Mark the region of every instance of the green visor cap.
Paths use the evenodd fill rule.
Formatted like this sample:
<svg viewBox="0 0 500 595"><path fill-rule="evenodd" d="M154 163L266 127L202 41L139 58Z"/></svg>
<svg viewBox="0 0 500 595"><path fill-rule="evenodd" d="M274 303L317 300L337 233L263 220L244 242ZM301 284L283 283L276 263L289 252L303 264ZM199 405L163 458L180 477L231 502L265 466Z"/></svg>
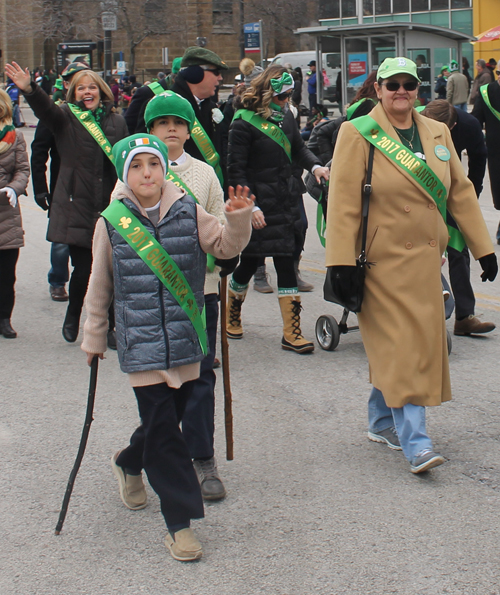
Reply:
<svg viewBox="0 0 500 595"><path fill-rule="evenodd" d="M166 91L157 95L150 100L146 107L144 118L147 129L149 131L154 120L161 117L168 116L176 116L183 119L187 122L189 131L192 129L195 119L195 113L189 101L172 91Z"/></svg>
<svg viewBox="0 0 500 595"><path fill-rule="evenodd" d="M415 78L419 82L421 82L419 77L418 77L416 64L410 59L403 57L398 57L394 58L386 58L380 66L377 72L377 79L385 79L400 74L407 74Z"/></svg>

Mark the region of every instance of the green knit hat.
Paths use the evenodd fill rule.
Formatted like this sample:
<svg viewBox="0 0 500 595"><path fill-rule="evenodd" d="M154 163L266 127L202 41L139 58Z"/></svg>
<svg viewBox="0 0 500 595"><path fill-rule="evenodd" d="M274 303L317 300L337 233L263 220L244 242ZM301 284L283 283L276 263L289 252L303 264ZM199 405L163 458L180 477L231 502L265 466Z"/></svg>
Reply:
<svg viewBox="0 0 500 595"><path fill-rule="evenodd" d="M189 131L191 130L195 120L195 113L189 101L172 91L166 91L152 98L147 105L144 115L145 124L149 133L154 120L163 116L176 116L183 119L187 122Z"/></svg>
<svg viewBox="0 0 500 595"><path fill-rule="evenodd" d="M113 151L114 162L118 177L123 182L127 184L128 171L132 160L135 155L142 153L150 153L158 156L161 162L165 176L167 171L168 155L168 149L166 145L155 136L147 134L139 133L125 138L116 143L113 147Z"/></svg>
<svg viewBox="0 0 500 595"><path fill-rule="evenodd" d="M377 74L377 80L381 78L385 79L398 74L407 74L415 78L420 83L420 78L418 77L416 64L410 59L403 57L397 57L395 58L386 58L379 67Z"/></svg>
<svg viewBox="0 0 500 595"><path fill-rule="evenodd" d="M452 60L450 63L450 69L449 67L450 72L453 72L458 71L458 63L456 60Z"/></svg>
<svg viewBox="0 0 500 595"><path fill-rule="evenodd" d="M172 63L172 74L177 74L180 70L181 69L182 57L175 57Z"/></svg>

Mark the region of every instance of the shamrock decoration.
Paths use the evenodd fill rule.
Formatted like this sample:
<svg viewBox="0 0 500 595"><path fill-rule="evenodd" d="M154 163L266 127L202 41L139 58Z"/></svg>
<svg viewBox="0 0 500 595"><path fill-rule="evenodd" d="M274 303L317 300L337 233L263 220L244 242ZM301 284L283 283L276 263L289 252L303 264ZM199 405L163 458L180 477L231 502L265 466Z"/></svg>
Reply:
<svg viewBox="0 0 500 595"><path fill-rule="evenodd" d="M121 217L119 225L123 227L123 229L128 229L132 221L131 218L127 217Z"/></svg>

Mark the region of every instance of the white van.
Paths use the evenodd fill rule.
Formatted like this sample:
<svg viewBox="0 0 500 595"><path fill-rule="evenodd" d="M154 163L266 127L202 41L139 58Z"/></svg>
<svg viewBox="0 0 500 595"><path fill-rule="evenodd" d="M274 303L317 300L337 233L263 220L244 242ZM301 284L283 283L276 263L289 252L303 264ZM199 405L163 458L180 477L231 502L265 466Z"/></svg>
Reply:
<svg viewBox="0 0 500 595"><path fill-rule="evenodd" d="M286 64L291 64L292 68L301 67L303 76L302 103L308 107L308 87L305 78L309 69L308 65L312 60L316 60L316 51L298 51L296 52L287 52L278 54L271 60L270 65L276 65L283 66ZM323 67L326 73L330 85L324 86L324 100L328 101L332 103L336 103L336 83L338 74L340 71L340 53L323 53L322 58Z"/></svg>

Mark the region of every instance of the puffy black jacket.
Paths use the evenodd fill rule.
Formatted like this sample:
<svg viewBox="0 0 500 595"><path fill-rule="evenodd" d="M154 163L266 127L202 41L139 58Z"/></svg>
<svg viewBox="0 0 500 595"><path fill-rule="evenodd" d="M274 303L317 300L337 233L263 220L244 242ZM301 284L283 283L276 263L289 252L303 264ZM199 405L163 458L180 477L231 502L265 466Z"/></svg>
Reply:
<svg viewBox="0 0 500 595"><path fill-rule="evenodd" d="M339 133L341 124L347 119L346 116L341 116L334 120L331 120L321 123L314 127L308 142L308 147L321 161L324 166L332 159L337 137ZM358 106L350 117L349 120L368 114L375 106L375 102L371 100L365 100Z"/></svg>
<svg viewBox="0 0 500 595"><path fill-rule="evenodd" d="M144 115L145 109L148 103L155 95L148 85L143 85L135 93L126 112L124 117L131 135L137 133L146 132L146 128L144 120ZM166 80L163 79L159 83L166 91L168 87Z"/></svg>
<svg viewBox="0 0 500 595"><path fill-rule="evenodd" d="M54 135L61 162L57 182L52 199L47 240L91 249L95 225L101 211L107 207L117 178L115 168L94 139L71 112L67 104L58 106L36 85L32 83L31 93L25 94L26 99L35 114ZM129 135L124 118L113 111L113 105L109 103L106 107L107 112L101 124L102 130L112 145Z"/></svg>
<svg viewBox="0 0 500 595"><path fill-rule="evenodd" d="M285 152L277 143L251 124L241 119L233 120L229 134L228 157L228 183L233 186L240 185L249 187L256 197L256 204L263 212L267 226L259 230L253 230L250 242L242 254L253 256L291 256L295 250L296 235L300 238L301 227L298 200L292 166ZM292 113L287 112L281 126L291 145L293 163L310 171L315 164L321 165L319 161L304 144Z"/></svg>

